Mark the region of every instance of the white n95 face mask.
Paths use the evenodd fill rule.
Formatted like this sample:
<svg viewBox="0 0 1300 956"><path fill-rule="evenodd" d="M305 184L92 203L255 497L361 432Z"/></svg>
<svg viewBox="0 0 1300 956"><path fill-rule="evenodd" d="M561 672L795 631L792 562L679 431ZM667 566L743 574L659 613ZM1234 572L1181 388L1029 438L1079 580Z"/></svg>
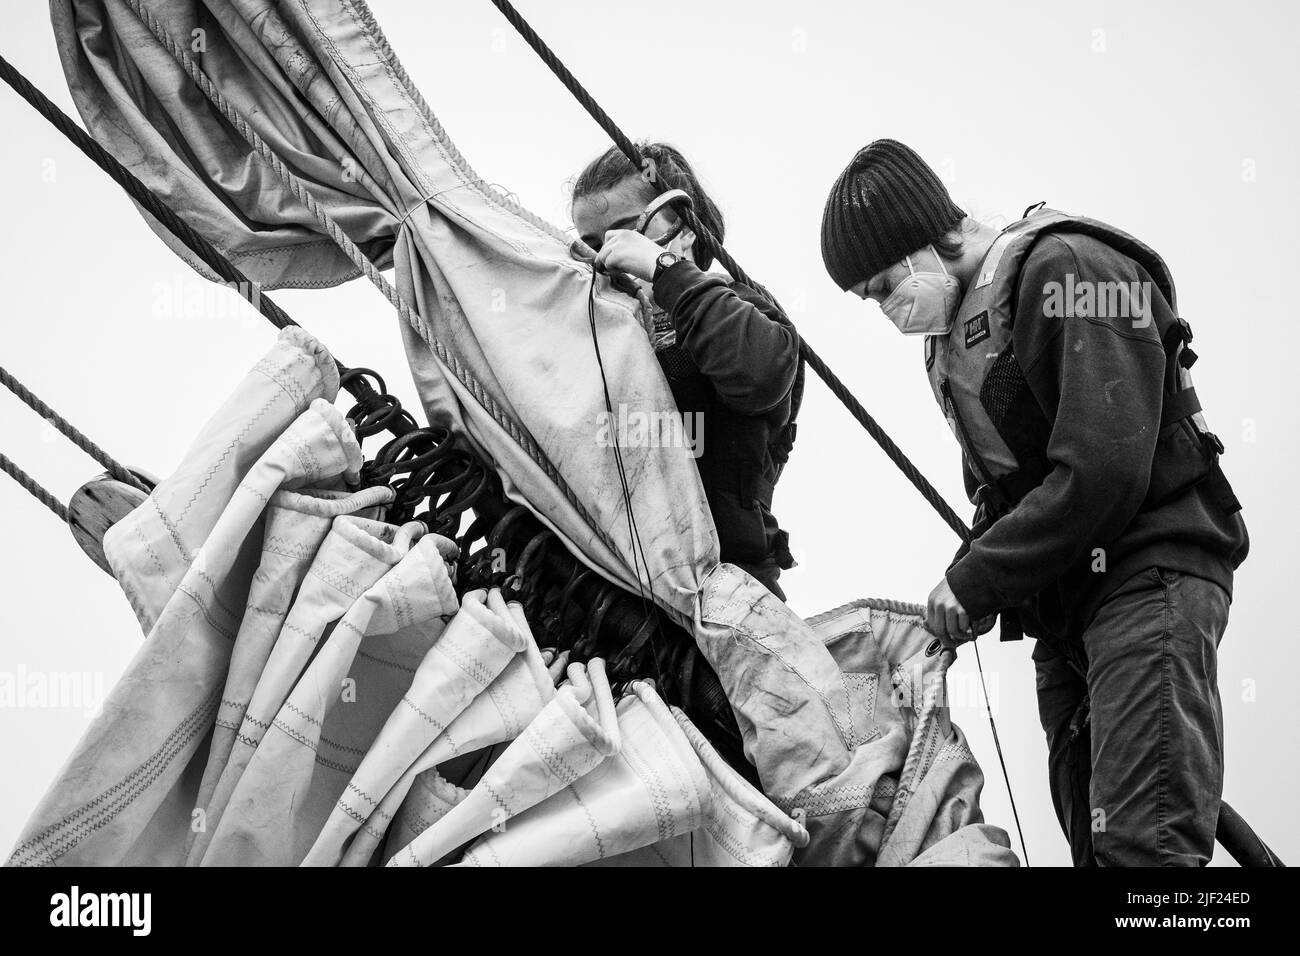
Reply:
<svg viewBox="0 0 1300 956"><path fill-rule="evenodd" d="M906 259L910 275L901 281L882 303L881 308L888 319L905 335L927 335L946 334L951 330L960 300L960 284L956 278L947 273L942 261L931 245L930 249L939 262L941 272L918 272L914 270L909 255Z"/></svg>

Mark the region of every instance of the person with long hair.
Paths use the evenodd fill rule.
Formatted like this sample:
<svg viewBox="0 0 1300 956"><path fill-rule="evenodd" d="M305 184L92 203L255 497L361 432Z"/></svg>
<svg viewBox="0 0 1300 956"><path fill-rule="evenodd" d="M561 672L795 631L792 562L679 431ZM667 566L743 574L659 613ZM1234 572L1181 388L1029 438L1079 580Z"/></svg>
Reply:
<svg viewBox="0 0 1300 956"><path fill-rule="evenodd" d="M659 211L643 235L633 228L659 192L647 175L613 147L585 166L573 185L572 218L580 238L595 251L597 268L629 277L642 288L653 311L651 339L680 412L692 425L695 458L719 538L721 559L744 569L784 600L778 581L781 570L793 566L786 535L771 512L773 492L792 445L800 344L797 332L781 310L761 292L710 271L712 252L686 227L663 246L654 240L681 225L671 207ZM700 222L721 242L725 232L723 216L680 151L663 143L643 143L640 150L663 187L685 191Z"/></svg>

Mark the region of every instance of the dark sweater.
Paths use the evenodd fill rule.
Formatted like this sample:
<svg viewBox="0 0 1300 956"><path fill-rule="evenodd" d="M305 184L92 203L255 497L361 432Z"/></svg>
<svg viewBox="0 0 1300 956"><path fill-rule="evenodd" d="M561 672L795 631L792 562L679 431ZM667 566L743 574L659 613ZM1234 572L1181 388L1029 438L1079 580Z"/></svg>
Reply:
<svg viewBox="0 0 1300 956"><path fill-rule="evenodd" d="M771 492L780 474L778 463L773 460L771 446L791 417L793 387L798 366L799 338L787 317L754 290L682 260L662 272L652 288L656 304L670 315L676 331L677 346L657 352L680 412L694 416L703 450L696 460L719 538L721 560L741 566L773 589L781 568L791 566L785 536L771 512Z"/></svg>
<svg viewBox="0 0 1300 956"><path fill-rule="evenodd" d="M1166 357L1159 333L1177 319L1141 264L1090 237L1068 232L1044 235L1027 255L1019 278L1012 337L1014 351L1029 389L1023 399L1037 407L1007 419L1026 423L1020 434L1003 435L1019 460L1046 457L1051 472L1009 512L994 523L947 572L948 584L973 620L1004 608L1022 605L1034 627L1053 638L1077 637L1105 597L1134 573L1154 565L1209 579L1231 592L1233 572L1248 554L1248 536L1240 513L1227 514L1204 481L1172 496L1157 492L1201 450L1189 421L1160 428ZM1070 274L1077 289L1085 282L1145 282L1155 319L1139 329L1130 316L1047 317L1050 283L1065 285Z"/></svg>

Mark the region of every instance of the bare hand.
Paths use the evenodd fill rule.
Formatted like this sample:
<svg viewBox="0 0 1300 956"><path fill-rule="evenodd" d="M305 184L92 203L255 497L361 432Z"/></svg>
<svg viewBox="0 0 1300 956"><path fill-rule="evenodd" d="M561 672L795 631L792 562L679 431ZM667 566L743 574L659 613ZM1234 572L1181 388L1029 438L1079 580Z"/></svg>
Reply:
<svg viewBox="0 0 1300 956"><path fill-rule="evenodd" d="M937 636L945 647L952 648L958 644L971 638L971 622L969 616L950 588L945 576L935 587L930 594L927 601L926 622L927 629Z"/></svg>
<svg viewBox="0 0 1300 956"><path fill-rule="evenodd" d="M647 282L652 280L657 258L665 250L653 241L632 230L626 229L609 230L605 235L601 249L596 258L597 266L608 272L619 272L628 274Z"/></svg>

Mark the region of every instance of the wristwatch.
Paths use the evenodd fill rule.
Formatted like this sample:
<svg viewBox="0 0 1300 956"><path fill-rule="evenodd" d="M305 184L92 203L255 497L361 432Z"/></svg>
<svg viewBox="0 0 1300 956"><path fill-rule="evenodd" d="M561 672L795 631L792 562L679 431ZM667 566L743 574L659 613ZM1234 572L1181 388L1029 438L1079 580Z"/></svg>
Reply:
<svg viewBox="0 0 1300 956"><path fill-rule="evenodd" d="M656 258L656 264L653 272L651 282L656 282L662 273L676 263L681 260L682 257L670 251L665 251Z"/></svg>

